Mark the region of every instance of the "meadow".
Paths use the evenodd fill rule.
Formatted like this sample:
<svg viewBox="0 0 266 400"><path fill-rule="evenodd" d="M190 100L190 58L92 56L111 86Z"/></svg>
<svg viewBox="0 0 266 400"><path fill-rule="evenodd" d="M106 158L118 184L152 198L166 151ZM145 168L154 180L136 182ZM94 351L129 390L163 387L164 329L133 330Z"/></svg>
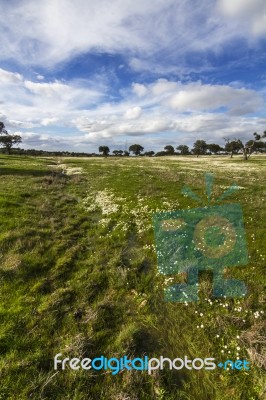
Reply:
<svg viewBox="0 0 266 400"><path fill-rule="evenodd" d="M180 400L254 400L265 399L265 284L266 156L254 155L246 163L240 156L172 157L49 158L0 155L0 396L1 400L44 399L58 399L81 400L86 399L147 400L151 399ZM249 258L249 264L225 270L225 276L245 281L249 293L243 298L215 298L212 294L212 275L207 271L200 274L199 287L200 301L187 303L165 302L163 291L170 281L181 282L184 276L169 277L158 273L152 218L154 212L193 208L198 206L195 200L181 193L185 184L205 201L206 197L204 172L214 173L213 199L219 197L234 182L241 188L224 200L223 204L238 203L242 205ZM53 359L56 353L62 353L64 357L96 357L100 355L119 358L126 355L132 358L147 355L151 357L214 357L218 359L248 359L251 363L250 371L226 370L155 370L151 375L140 371L123 371L114 376L110 371L54 370Z"/></svg>

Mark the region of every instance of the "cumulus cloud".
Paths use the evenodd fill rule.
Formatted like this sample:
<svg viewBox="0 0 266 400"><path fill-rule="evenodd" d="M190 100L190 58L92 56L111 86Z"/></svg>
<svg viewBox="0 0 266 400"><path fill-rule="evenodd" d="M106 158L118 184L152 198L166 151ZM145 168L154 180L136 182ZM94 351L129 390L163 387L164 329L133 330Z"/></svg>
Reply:
<svg viewBox="0 0 266 400"><path fill-rule="evenodd" d="M130 109L128 109L124 115L124 118L127 119L138 119L140 117L141 113L142 112L141 107L137 106L135 107L134 107Z"/></svg>
<svg viewBox="0 0 266 400"><path fill-rule="evenodd" d="M29 127L29 123L36 125L40 124L45 126L57 121L69 120L78 110L87 109L99 102L105 97L105 86L101 81L97 80L97 87L93 80L87 81L73 80L66 83L61 81L45 82L36 82L24 79L22 75L1 69L0 72L0 100L2 100L1 112L5 115L9 115L9 125L15 126L11 120L23 121L18 126Z"/></svg>
<svg viewBox="0 0 266 400"><path fill-rule="evenodd" d="M221 142L223 137L229 137L233 135L249 135L256 130L266 130L263 125L266 121L251 113L257 113L265 103L263 99L264 95L238 85L216 85L204 84L200 81L184 83L179 81L159 79L147 84L135 82L128 89L121 93L121 98L114 102L111 94L107 96L106 89L102 92L89 81L72 81L34 82L12 72L7 71L1 75L9 78L1 82L1 95L4 94L5 102L1 105L0 118L6 125L9 130L13 128L22 130L23 145L28 146L66 148L86 146L90 144L118 141L125 137L139 136L141 141L148 143L157 134L159 143L164 137L178 139L181 143L184 137L188 141L198 138L217 140ZM54 132L54 135L42 133L32 132L32 128L41 130L45 127L48 132ZM69 138L64 133L64 128L68 128ZM16 85L12 83L14 79L18 79ZM58 137L58 129L61 133Z"/></svg>
<svg viewBox="0 0 266 400"><path fill-rule="evenodd" d="M232 114L239 114L237 115L252 113L258 111L263 105L263 100L261 95L254 91L245 88L226 85L218 85L204 84L200 81L194 82L184 83L176 81L170 81L166 79L159 79L148 85L134 83L132 86L132 91L139 98L147 104L157 104L161 106L167 106L179 112L208 111L223 108Z"/></svg>
<svg viewBox="0 0 266 400"><path fill-rule="evenodd" d="M160 134L163 138L166 133L178 134L178 139L183 134L186 139L193 137L209 138L221 140L224 136L245 135L250 135L255 130L259 128L263 129L263 124L266 119L254 118L247 119L242 117L235 118L227 116L220 116L216 114L211 114L201 115L197 115L170 117L165 115L160 117L151 117L135 122L126 122L119 121L107 124L99 129L99 122L94 123L89 126L84 126L80 128L83 132L89 132L84 135L88 138L107 138L123 136L141 136L144 141L145 137L151 134Z"/></svg>
<svg viewBox="0 0 266 400"><path fill-rule="evenodd" d="M118 138L122 136L139 136L144 137L145 135L156 134L164 132L173 131L174 129L174 122L170 120L167 116L161 116L163 117L153 115L149 117L147 116L140 120L134 120L128 121L118 120L114 121L108 120L96 120L90 123L85 119L81 122L79 120L79 129L85 133L85 137L90 139L97 140L105 138L107 139L114 138Z"/></svg>
<svg viewBox="0 0 266 400"><path fill-rule="evenodd" d="M197 110L199 111L214 110L223 107L229 109L232 114L245 114L257 111L262 104L262 100L255 91L244 89L236 89L226 85L204 85L198 82L186 85L182 85L178 91L169 98L169 105L175 109L181 111L193 111Z"/></svg>
<svg viewBox="0 0 266 400"><path fill-rule="evenodd" d="M27 149L32 148L41 148L49 150L55 149L61 148L70 144L70 142L69 138L66 138L58 136L54 136L43 133L28 132L16 131L15 134L17 134L21 136L22 137L23 147Z"/></svg>
<svg viewBox="0 0 266 400"><path fill-rule="evenodd" d="M69 151L73 151L87 152L98 151L99 144L105 144L105 138L100 138L86 137L86 135L73 135L69 136L63 135L53 135L45 133L39 133L31 131L30 132L16 131L14 133L22 136L23 148L28 149L33 149L31 148L46 150L50 151L54 150L63 151L61 150Z"/></svg>
<svg viewBox="0 0 266 400"><path fill-rule="evenodd" d="M132 86L133 91L137 96L141 97L146 95L147 93L148 92L146 87L145 86L145 85L137 83L133 83Z"/></svg>

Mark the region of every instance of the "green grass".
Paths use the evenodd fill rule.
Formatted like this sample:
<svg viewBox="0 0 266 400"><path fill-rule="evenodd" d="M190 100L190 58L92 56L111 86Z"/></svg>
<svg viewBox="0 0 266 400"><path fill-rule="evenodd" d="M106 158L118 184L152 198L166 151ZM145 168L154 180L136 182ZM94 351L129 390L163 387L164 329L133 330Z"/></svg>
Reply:
<svg viewBox="0 0 266 400"><path fill-rule="evenodd" d="M0 162L0 369L0 399L67 399L76 400L91 399L146 400L150 399L249 400L263 399L263 377L265 337L263 333L263 297L264 291L266 195L265 182L266 157L254 155L247 163L238 158L215 157L134 158L59 159L6 156L0 155ZM250 264L226 270L224 275L245 281L249 291L244 299L213 299L212 294L212 278L209 272L200 273L200 302L185 304L164 302L163 291L168 279L158 273L151 219L153 212L198 207L195 201L182 195L181 190L184 185L190 186L200 197L206 198L204 190L204 175L206 171L215 173L213 197L218 197L234 182L243 188L226 199L224 203L240 203L243 209ZM211 371L170 371L166 368L150 375L139 371L126 371L114 376L110 372L53 370L53 357L58 353L63 353L64 357L123 357L162 356L171 358L182 357L214 357L220 360L239 357L248 359L252 364L250 371L226 371L218 369ZM183 275L174 279L182 281Z"/></svg>

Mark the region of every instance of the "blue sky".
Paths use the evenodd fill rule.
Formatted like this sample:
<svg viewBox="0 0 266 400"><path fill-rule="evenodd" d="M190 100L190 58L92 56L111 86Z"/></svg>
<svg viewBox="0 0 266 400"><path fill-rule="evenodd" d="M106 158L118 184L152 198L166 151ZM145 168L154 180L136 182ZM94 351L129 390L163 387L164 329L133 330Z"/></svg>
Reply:
<svg viewBox="0 0 266 400"><path fill-rule="evenodd" d="M239 138L247 141L256 130L259 134L266 129L266 4L265 0L128 0L46 0L40 2L33 0L0 0L1 21L0 26L0 121L4 122L9 132L22 134L24 148L35 148L53 150L96 151L100 145L106 144L112 149L124 149L126 144L141 143L146 150L160 150L166 145L192 144L198 139L224 144L224 138Z"/></svg>

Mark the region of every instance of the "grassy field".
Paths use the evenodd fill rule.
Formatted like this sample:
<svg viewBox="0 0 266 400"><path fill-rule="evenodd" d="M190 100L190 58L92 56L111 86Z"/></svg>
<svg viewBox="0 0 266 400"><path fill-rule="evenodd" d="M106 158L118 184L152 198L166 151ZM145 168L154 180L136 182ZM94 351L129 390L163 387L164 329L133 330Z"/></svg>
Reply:
<svg viewBox="0 0 266 400"><path fill-rule="evenodd" d="M240 158L215 157L121 158L61 159L6 156L0 155L0 355L0 399L60 399L79 400L88 399L147 400L151 399L244 400L265 399L263 375L265 371L265 326L264 322L265 298L265 283L266 157L254 156L246 163ZM163 289L169 282L169 278L158 273L151 215L156 211L184 209L198 207L197 202L181 193L182 187L186 184L205 200L204 172L213 172L215 176L213 198L218 198L233 182L242 187L222 203L240 203L243 209L250 264L225 270L227 276L245 281L249 294L241 299L213 298L211 274L206 272L200 274L200 301L190 303L172 303L164 301ZM53 358L58 352L67 357L122 357L163 356L173 359L177 357L213 357L221 360L241 358L251 361L250 371L225 370L156 370L151 375L140 371L125 371L113 376L110 371L54 371ZM176 282L184 277L174 277Z"/></svg>

